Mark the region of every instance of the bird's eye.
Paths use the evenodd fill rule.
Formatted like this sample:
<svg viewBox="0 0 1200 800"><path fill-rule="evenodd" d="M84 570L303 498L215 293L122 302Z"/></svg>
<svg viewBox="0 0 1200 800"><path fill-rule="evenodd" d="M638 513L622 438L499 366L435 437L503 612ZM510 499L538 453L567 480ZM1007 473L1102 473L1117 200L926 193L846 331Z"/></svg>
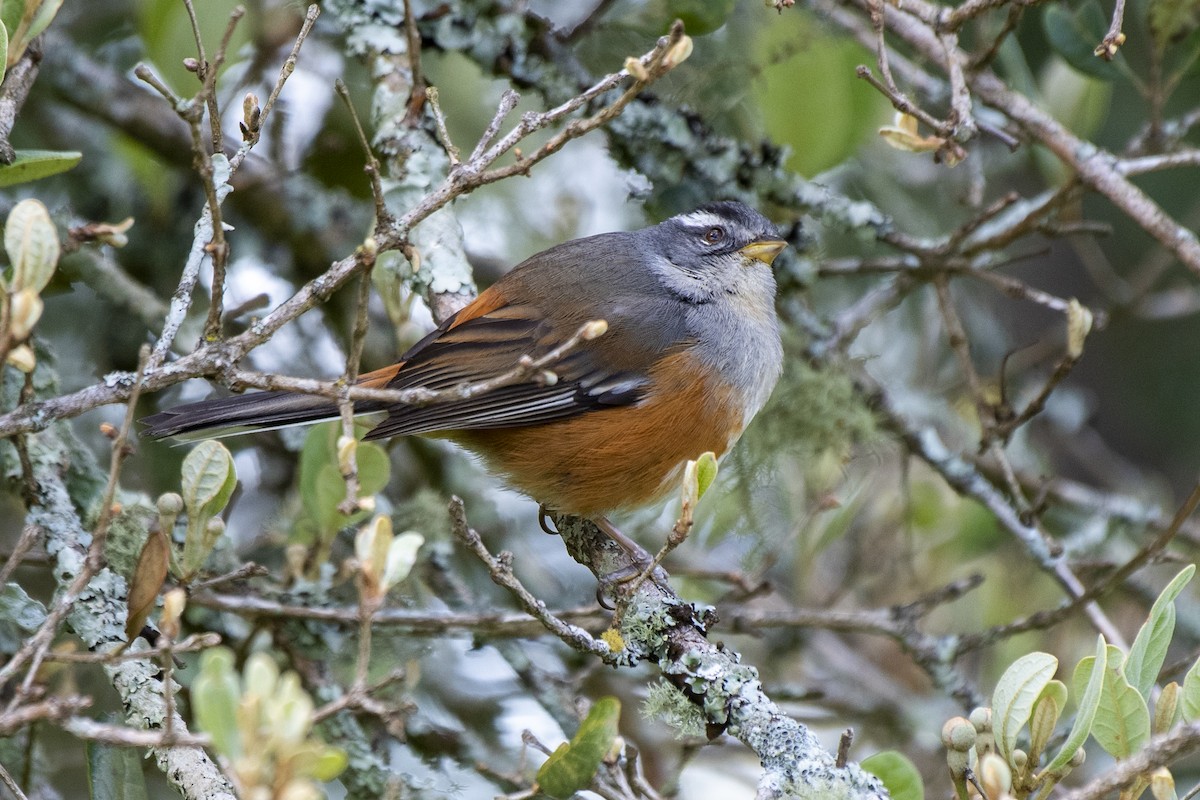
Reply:
<svg viewBox="0 0 1200 800"><path fill-rule="evenodd" d="M704 234L703 239L706 244L713 245L717 244L724 240L726 235L725 230L720 227L712 227Z"/></svg>

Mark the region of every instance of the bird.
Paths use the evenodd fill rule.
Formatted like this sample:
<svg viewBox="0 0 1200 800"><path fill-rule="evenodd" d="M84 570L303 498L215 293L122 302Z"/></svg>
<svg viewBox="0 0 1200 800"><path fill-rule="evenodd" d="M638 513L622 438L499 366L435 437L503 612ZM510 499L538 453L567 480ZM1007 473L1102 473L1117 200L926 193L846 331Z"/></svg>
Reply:
<svg viewBox="0 0 1200 800"><path fill-rule="evenodd" d="M709 451L721 458L767 401L782 373L783 353L775 302L774 260L787 245L775 226L759 212L738 201L717 201L636 231L610 232L564 242L527 258L404 353L396 364L361 375L357 385L374 388L446 390L496 378L512 371L522 358L544 358L591 322L602 321L602 335L580 342L541 374L470 397L418 405L356 400L355 413L383 417L365 436L369 441L413 434L447 439L478 455L488 469L550 510L592 519L624 548L637 547L607 521L610 514L652 505L679 488L686 463ZM338 417L337 403L327 397L271 391L204 400L171 408L141 420L150 438L220 435L224 430L267 429Z"/></svg>

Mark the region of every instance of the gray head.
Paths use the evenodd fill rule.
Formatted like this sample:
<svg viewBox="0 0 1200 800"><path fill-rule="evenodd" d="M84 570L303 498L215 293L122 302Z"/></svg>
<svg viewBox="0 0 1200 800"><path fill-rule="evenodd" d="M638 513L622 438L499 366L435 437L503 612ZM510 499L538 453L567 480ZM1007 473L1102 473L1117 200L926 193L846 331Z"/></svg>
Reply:
<svg viewBox="0 0 1200 800"><path fill-rule="evenodd" d="M687 302L701 304L715 301L722 295L737 295L748 293L773 295L775 287L770 264L786 244L770 221L749 206L736 201L724 201L706 204L690 212L673 217L643 232L652 240L653 269L666 289Z"/></svg>

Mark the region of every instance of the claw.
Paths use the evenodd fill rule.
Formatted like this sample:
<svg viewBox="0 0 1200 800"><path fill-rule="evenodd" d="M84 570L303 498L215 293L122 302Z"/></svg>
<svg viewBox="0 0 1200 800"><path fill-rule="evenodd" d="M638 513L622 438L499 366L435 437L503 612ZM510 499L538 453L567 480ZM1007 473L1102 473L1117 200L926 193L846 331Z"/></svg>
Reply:
<svg viewBox="0 0 1200 800"><path fill-rule="evenodd" d="M550 521L551 515L549 510L544 504L540 504L538 511L538 523L543 532L549 535L559 535L560 531L550 525Z"/></svg>

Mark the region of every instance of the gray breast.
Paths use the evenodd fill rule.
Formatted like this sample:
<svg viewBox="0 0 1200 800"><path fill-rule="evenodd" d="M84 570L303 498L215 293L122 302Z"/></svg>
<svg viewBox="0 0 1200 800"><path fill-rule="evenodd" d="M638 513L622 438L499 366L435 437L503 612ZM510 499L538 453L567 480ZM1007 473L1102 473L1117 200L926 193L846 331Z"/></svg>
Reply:
<svg viewBox="0 0 1200 800"><path fill-rule="evenodd" d="M694 353L712 368L722 380L740 392L745 398L744 418L746 422L762 408L775 386L782 371L782 349L777 318L774 307L775 281L769 269L745 268L737 292L720 294L711 302L693 306L688 310L687 329L697 343Z"/></svg>

